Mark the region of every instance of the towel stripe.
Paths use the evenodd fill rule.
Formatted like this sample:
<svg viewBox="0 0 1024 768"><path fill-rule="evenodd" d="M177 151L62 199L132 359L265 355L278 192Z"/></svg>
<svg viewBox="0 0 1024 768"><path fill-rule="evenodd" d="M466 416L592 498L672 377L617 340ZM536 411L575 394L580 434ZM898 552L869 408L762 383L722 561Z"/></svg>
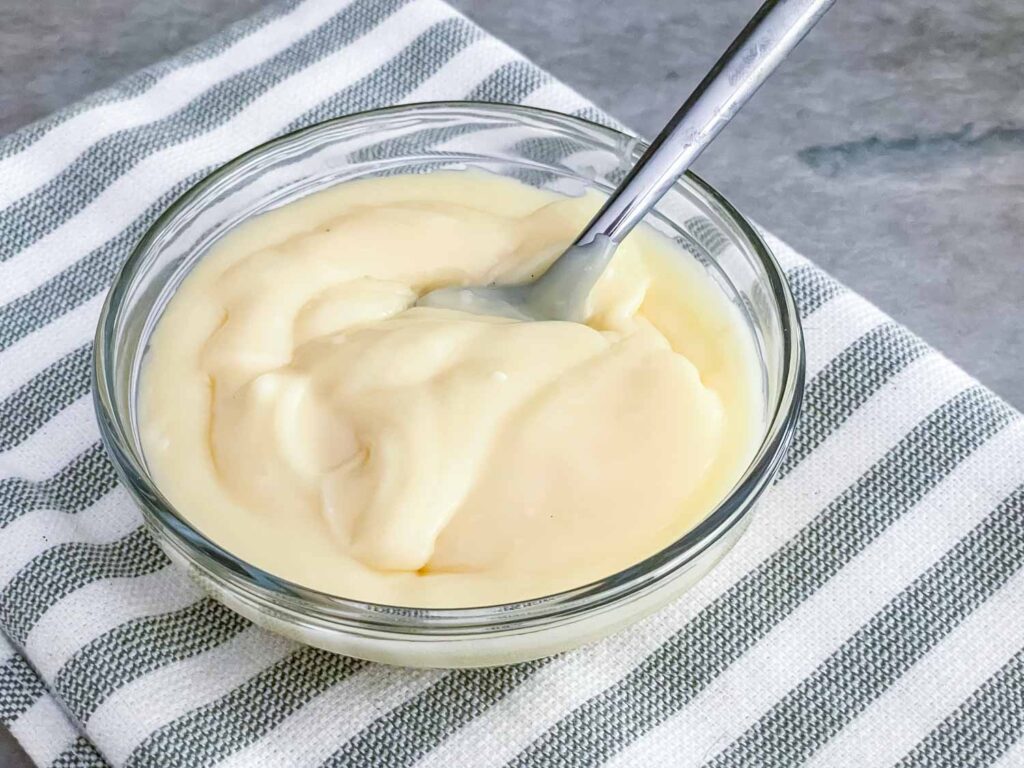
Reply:
<svg viewBox="0 0 1024 768"><path fill-rule="evenodd" d="M734 765L792 766L806 760L896 680L1024 565L1024 488L1020 488L944 557L891 602L822 665L759 720L744 735L708 763L709 768L723 768Z"/></svg>
<svg viewBox="0 0 1024 768"><path fill-rule="evenodd" d="M687 219L684 223L685 230L703 247L709 257L716 258L722 254L728 246L730 241L718 228L714 223L704 216L697 216Z"/></svg>
<svg viewBox="0 0 1024 768"><path fill-rule="evenodd" d="M826 302L846 290L836 281L823 273L812 265L802 265L790 271L787 275L788 282L800 309L802 316L806 318Z"/></svg>
<svg viewBox="0 0 1024 768"><path fill-rule="evenodd" d="M130 754L124 768L163 768L174 765L191 766L209 766L253 742L304 704L310 696L364 667L366 662L309 648L297 651L287 660L274 665L213 704L193 712L158 730Z"/></svg>
<svg viewBox="0 0 1024 768"><path fill-rule="evenodd" d="M2 533L7 557L0 559L0 584L6 584L35 559L51 548L67 544L82 542L97 544L107 544L123 537L139 527L138 510L133 507L130 495L122 488L116 486L113 490L82 510L71 514L61 510L44 507L29 514L17 517Z"/></svg>
<svg viewBox="0 0 1024 768"><path fill-rule="evenodd" d="M1012 409L982 389L972 388L953 399L921 424L795 537L710 606L615 686L575 709L510 762L511 767L576 759L578 765L597 765L685 706L703 688L889 526L949 474L967 456L1015 417Z"/></svg>
<svg viewBox="0 0 1024 768"><path fill-rule="evenodd" d="M0 664L0 725L8 727L35 703L45 692L45 687L35 672L20 654L14 653Z"/></svg>
<svg viewBox="0 0 1024 768"><path fill-rule="evenodd" d="M40 481L33 481L18 477L10 477L0 480L0 530L24 514L43 509L53 509L69 514L75 514L89 507L116 487L117 482L116 473L100 443L95 443L52 476Z"/></svg>
<svg viewBox="0 0 1024 768"><path fill-rule="evenodd" d="M993 764L1024 736L1024 650L1021 650L997 673L986 682L898 763L899 768L979 768ZM1019 529L1024 514L1019 510L1015 522Z"/></svg>
<svg viewBox="0 0 1024 768"><path fill-rule="evenodd" d="M92 344L79 348L51 365L0 403L0 451L5 451L19 444L66 407L89 392L92 355Z"/></svg>
<svg viewBox="0 0 1024 768"><path fill-rule="evenodd" d="M50 768L108 768L108 764L88 739L84 736L79 736L72 746L63 752L50 764Z"/></svg>
<svg viewBox="0 0 1024 768"><path fill-rule="evenodd" d="M425 691L369 725L322 764L322 768L339 768L343 766L386 765L390 768L412 765L432 748L500 699L548 662L547 660L480 670L459 671L448 675Z"/></svg>
<svg viewBox="0 0 1024 768"><path fill-rule="evenodd" d="M0 351L82 304L108 288L113 278L130 251L157 217L179 196L213 170L215 166L208 166L185 178L159 197L144 213L114 237L56 275L35 288L0 307Z"/></svg>
<svg viewBox="0 0 1024 768"><path fill-rule="evenodd" d="M780 470L780 479L787 474L828 437L836 432L849 417L896 374L928 351L927 345L894 323L886 323L871 330L836 357L808 383L805 390L803 409L797 434Z"/></svg>
<svg viewBox="0 0 1024 768"><path fill-rule="evenodd" d="M513 61L503 65L489 75L466 96L466 100L511 103L520 102L542 85L551 81L551 77L525 61Z"/></svg>
<svg viewBox="0 0 1024 768"><path fill-rule="evenodd" d="M203 599L178 611L131 621L101 636L81 649L63 666L55 677L54 688L74 715L86 725L95 709L120 687L168 664L196 656L232 638L251 624L245 619L210 599Z"/></svg>
<svg viewBox="0 0 1024 768"><path fill-rule="evenodd" d="M84 585L104 579L123 578L144 575L167 565L168 560L145 530L140 527L127 536L110 544L70 543L48 549L36 557L9 582L0 593L0 625L8 635L18 643L24 642L36 621L59 600Z"/></svg>
<svg viewBox="0 0 1024 768"><path fill-rule="evenodd" d="M290 123L283 132L287 132L349 112L360 112L400 101L442 67L452 56L483 36L479 29L460 17L439 22L423 33L398 55L368 76L328 98Z"/></svg>

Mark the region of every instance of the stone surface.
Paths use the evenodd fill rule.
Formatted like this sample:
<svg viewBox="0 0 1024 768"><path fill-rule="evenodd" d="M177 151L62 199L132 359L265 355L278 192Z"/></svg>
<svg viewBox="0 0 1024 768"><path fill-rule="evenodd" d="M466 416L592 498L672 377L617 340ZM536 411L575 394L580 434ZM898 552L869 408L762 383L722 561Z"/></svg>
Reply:
<svg viewBox="0 0 1024 768"><path fill-rule="evenodd" d="M868 0L840 2L700 160L696 169L746 213L892 314L1017 406L1024 407L1024 255L1024 45L1024 5L1017 0ZM757 0L633 0L627 3L604 0L453 0L456 6L643 135L651 136L680 103L755 8ZM4 0L0 15L0 133L10 131L206 37L265 4L259 0ZM0 766L27 765L16 756L7 737L0 738Z"/></svg>
<svg viewBox="0 0 1024 768"><path fill-rule="evenodd" d="M0 725L0 765L4 768L30 768L33 764L10 733Z"/></svg>

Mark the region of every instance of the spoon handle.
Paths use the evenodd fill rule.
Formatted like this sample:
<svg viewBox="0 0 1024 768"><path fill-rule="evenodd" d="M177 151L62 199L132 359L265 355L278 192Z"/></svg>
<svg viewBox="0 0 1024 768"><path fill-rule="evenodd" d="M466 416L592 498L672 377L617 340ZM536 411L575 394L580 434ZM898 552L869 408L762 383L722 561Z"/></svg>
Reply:
<svg viewBox="0 0 1024 768"><path fill-rule="evenodd" d="M830 7L835 0L767 0L649 147L578 239L576 245L586 245L601 235L618 244L656 203Z"/></svg>

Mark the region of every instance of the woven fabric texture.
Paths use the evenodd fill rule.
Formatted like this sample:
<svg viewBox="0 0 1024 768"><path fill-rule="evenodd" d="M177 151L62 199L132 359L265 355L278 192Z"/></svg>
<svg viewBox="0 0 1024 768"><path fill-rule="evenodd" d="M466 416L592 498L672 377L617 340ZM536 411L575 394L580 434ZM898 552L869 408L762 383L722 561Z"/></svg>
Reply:
<svg viewBox="0 0 1024 768"><path fill-rule="evenodd" d="M592 105L437 0L308 0L277 5L173 60L158 65L0 142L0 626L0 719L42 766L612 766L944 766L1024 765L1024 425L1017 413L907 331L769 235L801 306L808 354L808 382L803 420L781 475L734 551L682 600L626 631L574 653L511 667L472 671L416 671L384 667L305 648L266 633L206 598L157 549L99 446L90 397L91 338L105 290L137 239L171 201L213 168L263 140L328 117L402 102L467 98L524 103L607 121Z"/></svg>

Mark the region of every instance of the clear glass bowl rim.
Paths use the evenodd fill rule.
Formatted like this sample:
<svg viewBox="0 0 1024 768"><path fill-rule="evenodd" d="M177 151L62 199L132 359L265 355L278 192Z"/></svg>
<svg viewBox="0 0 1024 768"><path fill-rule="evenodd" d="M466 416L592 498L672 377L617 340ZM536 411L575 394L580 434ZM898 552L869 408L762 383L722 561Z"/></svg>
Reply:
<svg viewBox="0 0 1024 768"><path fill-rule="evenodd" d="M527 629L616 603L664 583L721 538L748 514L777 472L795 429L802 401L805 371L803 336L796 305L780 265L755 229L726 199L700 177L689 171L677 182L696 194L733 230L728 235L745 241L760 261L769 282L782 333L783 376L777 399L769 404L766 435L752 461L729 495L698 525L654 555L606 578L562 592L520 602L465 608L412 608L374 603L336 596L290 582L239 559L194 528L162 495L137 452L126 416L128 404L120 402L112 354L122 304L151 244L181 209L226 175L272 151L338 126L406 115L445 115L453 117L529 118L564 130L597 133L617 142L633 142L640 152L648 145L618 130L582 118L540 108L488 102L436 101L387 107L350 114L313 124L262 143L217 168L178 197L148 229L116 275L100 313L95 337L93 366L94 404L102 439L120 477L145 514L146 522L206 576L232 590L237 596L268 609L287 612L324 627L360 627L389 634L426 636Z"/></svg>

